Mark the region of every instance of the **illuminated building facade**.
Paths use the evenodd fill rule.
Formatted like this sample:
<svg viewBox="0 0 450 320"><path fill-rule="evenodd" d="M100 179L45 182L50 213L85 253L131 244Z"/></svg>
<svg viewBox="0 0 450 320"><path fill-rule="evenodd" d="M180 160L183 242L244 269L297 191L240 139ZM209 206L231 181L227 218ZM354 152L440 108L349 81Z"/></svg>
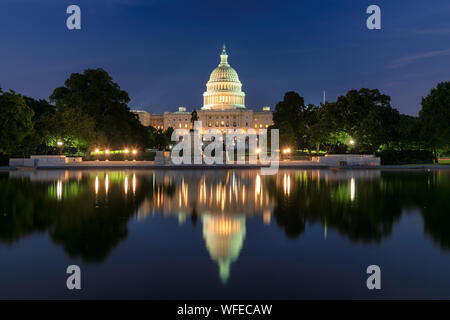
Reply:
<svg viewBox="0 0 450 320"><path fill-rule="evenodd" d="M211 73L209 80L206 85L206 90L203 95L203 107L197 109L198 120L202 122L203 129L215 129L224 132L228 129L238 129L246 133L248 129L265 129L272 125L272 113L269 107L264 107L260 113L246 108L245 103L245 94L242 90L242 84L239 79L237 72L232 68L228 62L228 55L224 46L220 56L220 63ZM155 114L151 114L143 110L133 110L138 116L143 125L165 130L169 127L176 129L192 129L191 116L191 111L187 111L186 107L182 107L176 112L166 112L162 115Z"/></svg>

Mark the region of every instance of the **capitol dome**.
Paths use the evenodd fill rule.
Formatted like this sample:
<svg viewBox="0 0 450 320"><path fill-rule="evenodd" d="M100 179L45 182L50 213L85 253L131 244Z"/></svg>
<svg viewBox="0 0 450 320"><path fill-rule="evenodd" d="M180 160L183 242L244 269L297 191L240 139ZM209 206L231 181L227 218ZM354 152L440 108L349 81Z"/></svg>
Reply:
<svg viewBox="0 0 450 320"><path fill-rule="evenodd" d="M228 57L224 44L220 59L220 63L212 72L206 85L207 89L203 95L204 97L204 104L202 108L204 110L218 110L241 109L245 108L245 93L241 91L242 86L237 73L228 63Z"/></svg>
<svg viewBox="0 0 450 320"><path fill-rule="evenodd" d="M224 65L220 65L213 70L210 76L208 83L219 82L234 82L240 84L240 83L237 72L228 64Z"/></svg>

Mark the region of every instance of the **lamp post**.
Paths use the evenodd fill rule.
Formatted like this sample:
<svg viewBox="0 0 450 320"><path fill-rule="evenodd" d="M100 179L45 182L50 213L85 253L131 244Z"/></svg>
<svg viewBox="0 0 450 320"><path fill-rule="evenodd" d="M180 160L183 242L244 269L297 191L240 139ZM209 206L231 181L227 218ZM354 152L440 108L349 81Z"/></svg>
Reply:
<svg viewBox="0 0 450 320"><path fill-rule="evenodd" d="M60 156L62 154L63 146L64 145L62 141L58 141L57 144L57 145L59 149L59 152Z"/></svg>
<svg viewBox="0 0 450 320"><path fill-rule="evenodd" d="M290 147L286 147L282 150L282 153L285 157L289 157L291 153L291 149Z"/></svg>

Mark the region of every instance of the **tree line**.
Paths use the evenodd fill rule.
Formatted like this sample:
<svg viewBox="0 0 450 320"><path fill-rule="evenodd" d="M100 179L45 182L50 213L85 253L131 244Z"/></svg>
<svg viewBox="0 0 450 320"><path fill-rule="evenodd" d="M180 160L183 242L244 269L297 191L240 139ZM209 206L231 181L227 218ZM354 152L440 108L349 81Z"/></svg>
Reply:
<svg viewBox="0 0 450 320"><path fill-rule="evenodd" d="M163 148L169 144L173 128L165 131L143 126L136 115L130 111L128 93L121 89L104 69L88 69L81 73L72 73L63 86L56 88L47 100L38 100L21 95L13 91L3 92L0 87L0 153L5 157L24 157L33 154L55 154L63 152L70 155L85 155L97 147L107 148L113 150L127 147L138 148ZM310 104L306 105L303 97L295 92L286 92L283 100L276 105L273 115L274 128L280 129L280 147L288 147L310 154L322 152L335 153L364 153L391 152L428 151L437 162L439 155L448 154L450 147L450 82L441 82L422 100L422 107L418 117L401 114L392 106L390 97L375 89L351 90L333 102L326 102L318 106Z"/></svg>
<svg viewBox="0 0 450 320"><path fill-rule="evenodd" d="M63 86L56 88L50 96L49 101L42 99L38 100L24 96L13 91L3 92L0 87L0 152L4 157L27 156L34 154L56 154L62 152L73 155L84 155L98 147L108 148L112 150L127 147L139 148L150 147L163 147L168 144L171 132L166 132L142 125L136 115L130 111L128 104L130 100L128 93L121 89L104 69L88 69L81 73L72 73Z"/></svg>
<svg viewBox="0 0 450 320"><path fill-rule="evenodd" d="M276 105L273 115L274 124L272 128L280 129L280 143L282 147L289 147L304 151L310 154L318 152L341 153L349 152L358 153L374 153L386 151L430 151L436 161L440 154L448 153L450 149L450 82L441 82L426 97L422 98L422 108L417 117L402 114L391 105L391 98L376 89L349 90L346 95L338 97L334 102L326 102L318 106L310 104L306 105L302 96L295 92L288 92L284 95L284 99Z"/></svg>

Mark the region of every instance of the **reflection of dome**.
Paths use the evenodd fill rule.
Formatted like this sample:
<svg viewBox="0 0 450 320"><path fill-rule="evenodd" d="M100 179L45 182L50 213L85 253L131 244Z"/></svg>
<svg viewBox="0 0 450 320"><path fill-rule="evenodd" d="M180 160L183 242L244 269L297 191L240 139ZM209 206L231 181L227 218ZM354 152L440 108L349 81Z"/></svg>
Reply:
<svg viewBox="0 0 450 320"><path fill-rule="evenodd" d="M219 264L219 274L223 283L226 283L229 277L230 271L230 265L237 260L240 252L242 248L245 237L246 230L245 225L245 216L234 217L218 216L204 214L202 218L203 220L203 236L205 240L207 249L212 259Z"/></svg>
<svg viewBox="0 0 450 320"><path fill-rule="evenodd" d="M224 45L221 56L221 62L212 72L209 80L207 84L207 91L203 94L204 98L204 103L203 110L225 110L230 109L245 108L245 93L241 91L242 86L237 73L228 63L228 56L225 49L225 45Z"/></svg>

